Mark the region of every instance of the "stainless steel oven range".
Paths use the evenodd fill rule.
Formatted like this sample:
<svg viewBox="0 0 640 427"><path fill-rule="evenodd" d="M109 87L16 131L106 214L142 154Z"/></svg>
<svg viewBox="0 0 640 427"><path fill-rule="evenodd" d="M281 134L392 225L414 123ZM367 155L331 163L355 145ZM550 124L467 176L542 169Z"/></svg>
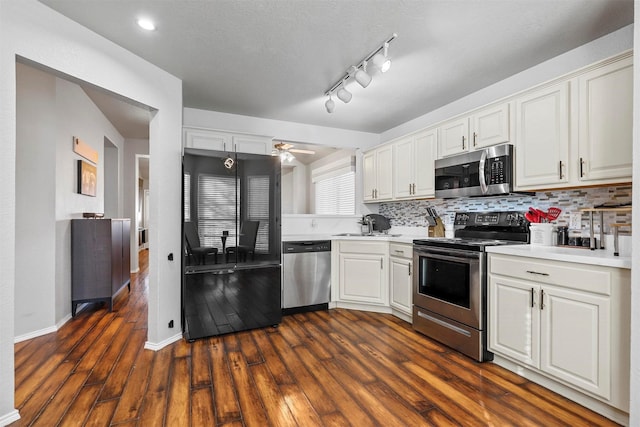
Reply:
<svg viewBox="0 0 640 427"><path fill-rule="evenodd" d="M449 346L478 361L493 360L493 354L487 351L486 342L487 258L485 248L490 246L529 242L528 224L522 212L457 212L455 218L456 231L453 238L437 238L413 240L414 281L413 304L413 325L414 329Z"/></svg>

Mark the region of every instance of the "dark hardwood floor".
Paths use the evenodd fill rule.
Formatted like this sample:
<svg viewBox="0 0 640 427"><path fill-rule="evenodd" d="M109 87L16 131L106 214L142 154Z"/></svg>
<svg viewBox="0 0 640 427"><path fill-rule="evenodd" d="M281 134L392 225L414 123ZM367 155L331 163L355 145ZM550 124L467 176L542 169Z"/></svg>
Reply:
<svg viewBox="0 0 640 427"><path fill-rule="evenodd" d="M141 273L132 276L132 291L119 294L112 313L99 306L89 307L55 333L15 344L16 382L16 403L22 418L13 426L278 426L430 426L606 426L615 424L583 407L490 363L479 364L413 331L408 324L392 316L339 309L284 317L279 328L267 328L200 340L190 344L183 340L156 352L143 349L147 325L147 251L141 251Z"/></svg>

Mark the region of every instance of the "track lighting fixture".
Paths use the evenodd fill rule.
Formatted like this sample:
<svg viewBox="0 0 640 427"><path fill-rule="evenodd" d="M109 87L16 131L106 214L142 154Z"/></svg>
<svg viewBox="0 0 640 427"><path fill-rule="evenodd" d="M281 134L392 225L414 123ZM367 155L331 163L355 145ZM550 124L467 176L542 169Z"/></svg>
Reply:
<svg viewBox="0 0 640 427"><path fill-rule="evenodd" d="M383 44L369 54L357 65L352 65L343 77L328 89L324 94L330 98L325 103L325 107L328 113L332 113L335 108L335 104L331 97L334 93L343 103L348 103L352 98L352 94L346 88L346 84L348 79L352 78L357 81L360 86L364 88L368 87L372 80L372 76L367 71L367 66L370 61L383 73L389 70L391 63L388 54L389 43L397 37L397 33L393 33L391 37L384 41Z"/></svg>
<svg viewBox="0 0 640 427"><path fill-rule="evenodd" d="M363 88L365 88L371 83L372 79L372 77L366 72L367 62L368 61L364 61L361 69L356 68L358 67L353 66L355 79Z"/></svg>
<svg viewBox="0 0 640 427"><path fill-rule="evenodd" d="M347 90L344 86L344 82L337 92L337 96L339 99L345 103L349 103L352 98L352 93Z"/></svg>
<svg viewBox="0 0 640 427"><path fill-rule="evenodd" d="M325 103L325 107L328 113L332 113L334 111L335 107L335 103L332 99L330 93L329 98Z"/></svg>
<svg viewBox="0 0 640 427"><path fill-rule="evenodd" d="M383 46L383 53L378 52L373 56L372 60L375 65L384 73L390 69L391 62L388 58L388 46L390 45L386 41Z"/></svg>

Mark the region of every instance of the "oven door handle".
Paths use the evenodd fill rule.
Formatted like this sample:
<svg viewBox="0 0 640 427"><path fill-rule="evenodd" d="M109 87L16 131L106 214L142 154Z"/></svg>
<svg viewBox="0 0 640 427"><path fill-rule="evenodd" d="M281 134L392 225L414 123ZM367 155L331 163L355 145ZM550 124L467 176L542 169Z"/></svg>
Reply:
<svg viewBox="0 0 640 427"><path fill-rule="evenodd" d="M486 182L486 178L485 169L487 157L487 151L483 149L479 163L479 172L478 170L479 176L479 180L481 192L483 194L487 194L488 190L488 186Z"/></svg>
<svg viewBox="0 0 640 427"><path fill-rule="evenodd" d="M416 250L415 254L418 258L421 257L438 259L448 261L460 262L466 259L470 260L470 262L477 261L480 257L480 252L460 251L455 250L447 250L437 251L431 250L427 251L421 250Z"/></svg>

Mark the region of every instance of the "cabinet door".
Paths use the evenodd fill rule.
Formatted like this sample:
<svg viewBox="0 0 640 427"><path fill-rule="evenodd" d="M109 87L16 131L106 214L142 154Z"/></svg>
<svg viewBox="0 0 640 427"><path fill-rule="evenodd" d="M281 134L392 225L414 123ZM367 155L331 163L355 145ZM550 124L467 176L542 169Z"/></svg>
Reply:
<svg viewBox="0 0 640 427"><path fill-rule="evenodd" d="M363 154L363 197L364 201L373 201L375 198L376 180L376 176L375 151L374 151Z"/></svg>
<svg viewBox="0 0 640 427"><path fill-rule="evenodd" d="M393 195L393 149L392 145L387 145L376 150L376 182L377 180L376 189L376 200L380 201L392 199Z"/></svg>
<svg viewBox="0 0 640 427"><path fill-rule="evenodd" d="M410 137L396 142L393 145L394 152L393 157L393 182L394 190L393 194L395 198L411 198L413 195L413 187L415 183L415 174L414 167L416 160L414 138Z"/></svg>
<svg viewBox="0 0 640 427"><path fill-rule="evenodd" d="M386 287L386 278L385 260L383 255L367 254L363 254L341 253L339 257L339 296L341 300L346 301L378 304L383 305L388 305L388 298L385 293Z"/></svg>
<svg viewBox="0 0 640 427"><path fill-rule="evenodd" d="M542 288L543 294L541 313L541 358L540 369L580 388L609 400L611 391L610 374L610 305L608 297L568 289L546 286Z"/></svg>
<svg viewBox="0 0 640 427"><path fill-rule="evenodd" d="M390 306L409 315L412 315L412 260L398 257L390 257Z"/></svg>
<svg viewBox="0 0 640 427"><path fill-rule="evenodd" d="M479 148L503 143L507 143L511 141L510 130L509 103L499 105L485 109L474 114L471 119L472 123L472 133L471 137L472 143L472 148Z"/></svg>
<svg viewBox="0 0 640 427"><path fill-rule="evenodd" d="M427 131L417 134L414 141L415 147L414 184L414 189L413 196L426 197L435 195L435 178L434 178L437 143L437 137L438 133L437 129L432 129Z"/></svg>
<svg viewBox="0 0 640 427"><path fill-rule="evenodd" d="M184 146L187 148L193 148L200 149L224 151L232 149L232 143L230 135L207 130L189 129L184 129Z"/></svg>
<svg viewBox="0 0 640 427"><path fill-rule="evenodd" d="M439 157L445 157L451 155L462 153L467 151L469 147L468 134L468 117L451 121L444 124L440 127L440 136L438 154Z"/></svg>
<svg viewBox="0 0 640 427"><path fill-rule="evenodd" d="M568 183L569 131L568 82L553 86L530 93L516 100L516 138L517 142L516 153L516 187L523 190L548 188Z"/></svg>
<svg viewBox="0 0 640 427"><path fill-rule="evenodd" d="M494 275L490 275L489 281L488 312L489 316L488 329L489 350L504 355L521 362L535 367L539 366L539 311L536 300L539 293L539 286L533 283Z"/></svg>
<svg viewBox="0 0 640 427"><path fill-rule="evenodd" d="M580 111L579 116L579 180L586 181L618 179L631 180L632 172L633 88L633 58L627 58L582 75L578 78L579 102Z"/></svg>
<svg viewBox="0 0 640 427"><path fill-rule="evenodd" d="M271 153L272 149L272 142L271 138L245 135L232 136L234 151L244 153L248 153L266 155Z"/></svg>

